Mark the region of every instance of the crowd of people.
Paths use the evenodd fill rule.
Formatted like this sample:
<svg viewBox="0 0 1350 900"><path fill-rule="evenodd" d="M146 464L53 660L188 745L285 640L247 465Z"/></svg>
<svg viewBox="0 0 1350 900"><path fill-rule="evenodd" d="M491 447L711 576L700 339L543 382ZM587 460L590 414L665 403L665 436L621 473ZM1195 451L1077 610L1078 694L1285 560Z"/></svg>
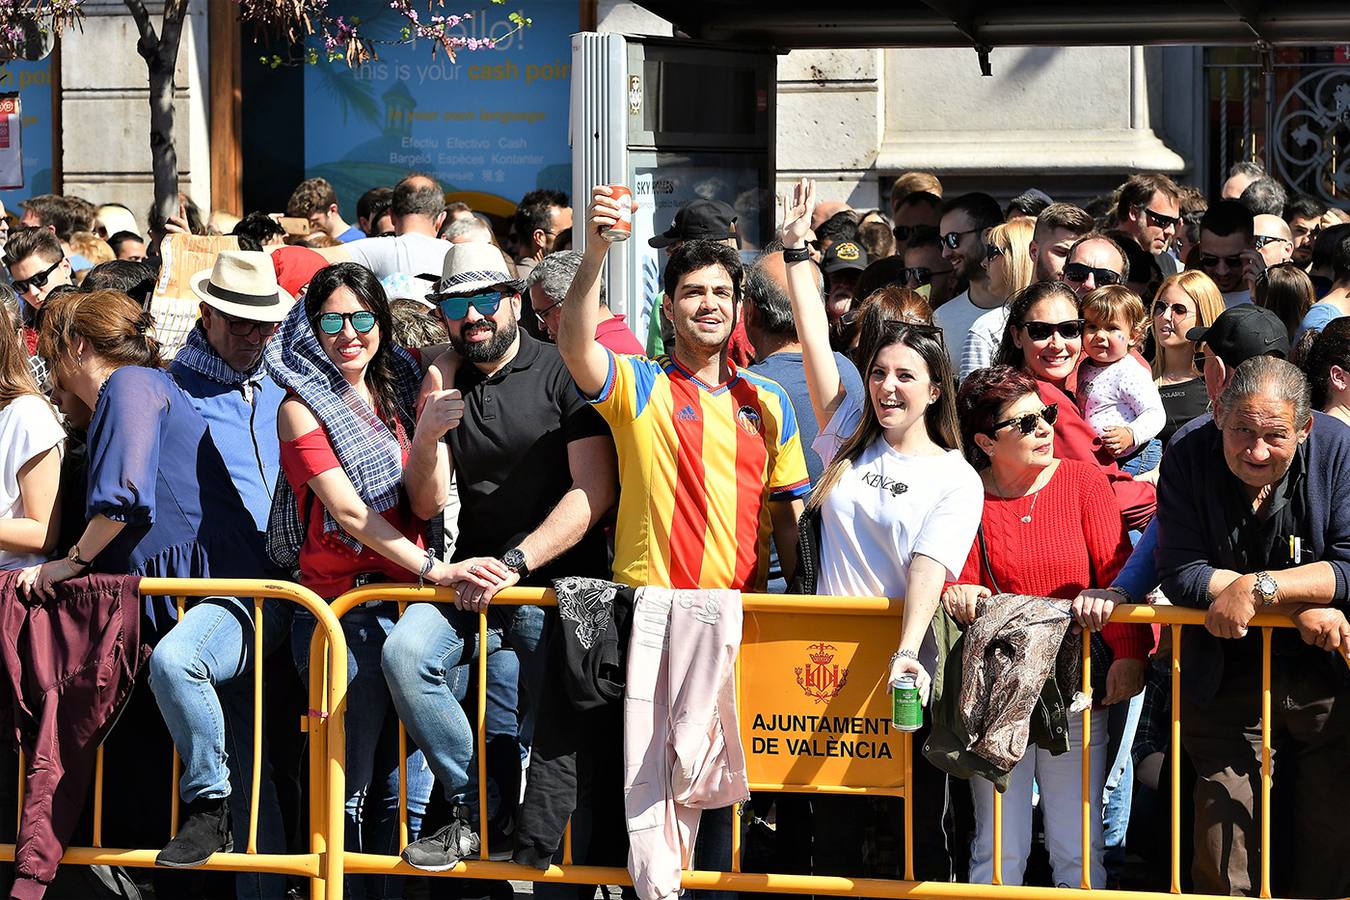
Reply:
<svg viewBox="0 0 1350 900"><path fill-rule="evenodd" d="M1350 895L1350 869L1325 864L1350 850L1350 830L1322 796L1350 764L1350 621L1350 215L1287 191L1252 163L1240 164L1214 200L1163 175L1140 174L1081 207L1030 189L1004 205L983 192L947 197L937 176L916 172L897 178L885 211L820 200L808 180L780 200L776 239L750 253L728 203L694 200L653 240L665 265L650 297L651 328L636 335L600 276L625 211L609 187L597 187L576 216L565 194L533 190L505 223L454 203L423 173L364 194L349 225L327 181L301 183L282 215L204 216L189 202L142 233L130 209L59 196L34 197L2 238L9 284L0 287L0 587L31 607L89 575L293 579L328 601L360 586L414 582L454 588L454 604L366 602L347 613L346 847L442 872L488 845L494 857L542 868L563 858L561 823L571 819L575 862L632 866L644 900L668 896L638 874L652 821L633 805L640 760L624 757L623 625L580 647L562 637L575 583L774 592L905 599L887 684L913 679L927 707L909 788L917 877L986 883L994 878L994 792L1003 793L1003 882L1076 886L1165 888L1171 762L1184 768L1186 885L1201 893L1254 897L1268 861L1281 896ZM168 821L144 810L162 774L135 761L178 750L183 818L157 862L188 870L246 841L252 771L261 766L257 852L286 853L303 829L294 720L303 710L315 617L285 602L213 596L177 610L170 598L146 598L139 616L149 662L108 743L109 767L124 760L106 807L113 846L162 844ZM899 816L892 801L829 795L755 795L745 816L747 869L899 878ZM234 234L239 244L191 279L200 315L182 348L166 360L149 309L164 234ZM1170 744L1171 658L1168 632L1110 620L1120 603L1176 604L1205 610L1205 625L1182 633L1181 746ZM1294 627L1276 632L1269 723L1275 749L1272 860L1261 859L1261 632L1248 626L1259 611L1287 616ZM729 870L734 817L727 808L705 810L686 868ZM1018 633L998 674L973 675L973 646L1000 628ZM262 759L253 759L252 675L266 666L268 732ZM507 587L561 585L559 610L492 602ZM407 876L347 876L349 897L402 898ZM280 875L238 874L237 897L284 898ZM473 678L486 655L486 744L475 747ZM38 897L50 876L19 864L13 896ZM1085 695L1077 665L1082 630L1091 632L1093 690ZM439 879L436 889L473 897L510 887ZM595 888L537 883L536 894L591 897ZM62 817L79 819L82 798L57 797ZM407 842L400 840L399 793L407 799Z"/></svg>

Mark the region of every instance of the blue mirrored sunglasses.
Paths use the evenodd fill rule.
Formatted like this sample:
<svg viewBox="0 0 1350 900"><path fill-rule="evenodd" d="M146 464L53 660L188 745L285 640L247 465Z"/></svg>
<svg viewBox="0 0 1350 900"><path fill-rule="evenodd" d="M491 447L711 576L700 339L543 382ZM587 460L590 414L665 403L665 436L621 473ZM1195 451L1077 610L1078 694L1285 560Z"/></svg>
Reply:
<svg viewBox="0 0 1350 900"><path fill-rule="evenodd" d="M471 306L484 316L491 316L497 311L502 301L504 294L498 290L481 294L462 296L444 297L437 300L437 305L446 319L457 320L465 318Z"/></svg>
<svg viewBox="0 0 1350 900"><path fill-rule="evenodd" d="M373 312L362 310L348 313L329 312L319 315L315 320L323 333L327 335L336 335L342 331L346 322L350 321L355 332L365 334L371 331L376 323L376 317Z"/></svg>

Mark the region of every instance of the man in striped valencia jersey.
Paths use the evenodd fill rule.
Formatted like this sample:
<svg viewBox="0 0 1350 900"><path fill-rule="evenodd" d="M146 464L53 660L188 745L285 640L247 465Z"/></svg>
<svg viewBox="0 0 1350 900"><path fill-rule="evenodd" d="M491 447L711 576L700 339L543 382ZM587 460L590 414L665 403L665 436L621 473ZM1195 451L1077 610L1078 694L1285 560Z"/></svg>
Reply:
<svg viewBox="0 0 1350 900"><path fill-rule="evenodd" d="M664 310L675 327L674 353L654 359L614 354L594 341L598 276L609 246L599 232L618 220L618 207L605 188L597 188L588 214L585 256L562 308L557 344L579 388L611 426L618 454L621 486L614 564L614 579L635 585L763 590L767 578L769 537L773 536L786 573L795 569L796 523L809 482L794 412L785 391L774 381L736 368L727 358L726 345L739 313L742 268L736 251L709 241L688 241L673 254L665 272Z"/></svg>

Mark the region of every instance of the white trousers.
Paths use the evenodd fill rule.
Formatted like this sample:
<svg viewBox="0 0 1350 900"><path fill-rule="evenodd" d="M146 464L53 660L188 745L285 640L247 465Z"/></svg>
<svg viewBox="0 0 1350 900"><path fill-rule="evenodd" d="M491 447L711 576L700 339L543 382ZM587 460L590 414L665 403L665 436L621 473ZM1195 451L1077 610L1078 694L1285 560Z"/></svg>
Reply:
<svg viewBox="0 0 1350 900"><path fill-rule="evenodd" d="M1082 716L1069 715L1070 749L1057 757L1031 743L1023 759L1012 770L1010 784L1002 799L1002 873L1004 885L1022 885L1032 840L1033 785L1038 789L1046 839L1055 886L1080 887L1082 866ZM1091 887L1105 888L1104 851L1101 805L1107 760L1107 715L1104 709L1094 709L1091 717L1089 834L1091 845ZM993 880L994 785L982 777L971 778L977 830L972 848L970 882L988 884Z"/></svg>

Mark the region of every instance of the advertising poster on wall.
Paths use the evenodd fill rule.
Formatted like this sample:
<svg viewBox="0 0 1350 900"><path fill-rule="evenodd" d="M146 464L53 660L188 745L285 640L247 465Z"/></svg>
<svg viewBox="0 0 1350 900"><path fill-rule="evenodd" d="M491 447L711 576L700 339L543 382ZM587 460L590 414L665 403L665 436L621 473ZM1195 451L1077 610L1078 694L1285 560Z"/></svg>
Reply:
<svg viewBox="0 0 1350 900"><path fill-rule="evenodd" d="M367 188L392 184L411 170L436 176L449 194L459 194L483 213L506 214L524 193L543 186L569 192L571 172L568 130L570 35L580 29L578 0L530 0L518 10L532 19L532 27L517 31L507 17L518 7L506 5L464 6L473 17L455 28L470 39L496 38L495 48L460 52L453 63L427 42L380 46L378 60L350 69L343 63L312 65L305 72L305 167L307 177L322 176L334 184L348 221L355 221L354 202ZM406 21L385 3L353 0L342 5L346 15L359 15L368 33L395 41ZM445 15L457 11L447 3Z"/></svg>
<svg viewBox="0 0 1350 900"><path fill-rule="evenodd" d="M51 192L53 151L51 61L49 57L38 61L13 61L0 65L0 94L18 93L20 113L17 118L18 134L14 134L11 126L10 141L17 141L21 147L22 185L0 190L0 198L7 210L17 214L19 201L35 195Z"/></svg>

